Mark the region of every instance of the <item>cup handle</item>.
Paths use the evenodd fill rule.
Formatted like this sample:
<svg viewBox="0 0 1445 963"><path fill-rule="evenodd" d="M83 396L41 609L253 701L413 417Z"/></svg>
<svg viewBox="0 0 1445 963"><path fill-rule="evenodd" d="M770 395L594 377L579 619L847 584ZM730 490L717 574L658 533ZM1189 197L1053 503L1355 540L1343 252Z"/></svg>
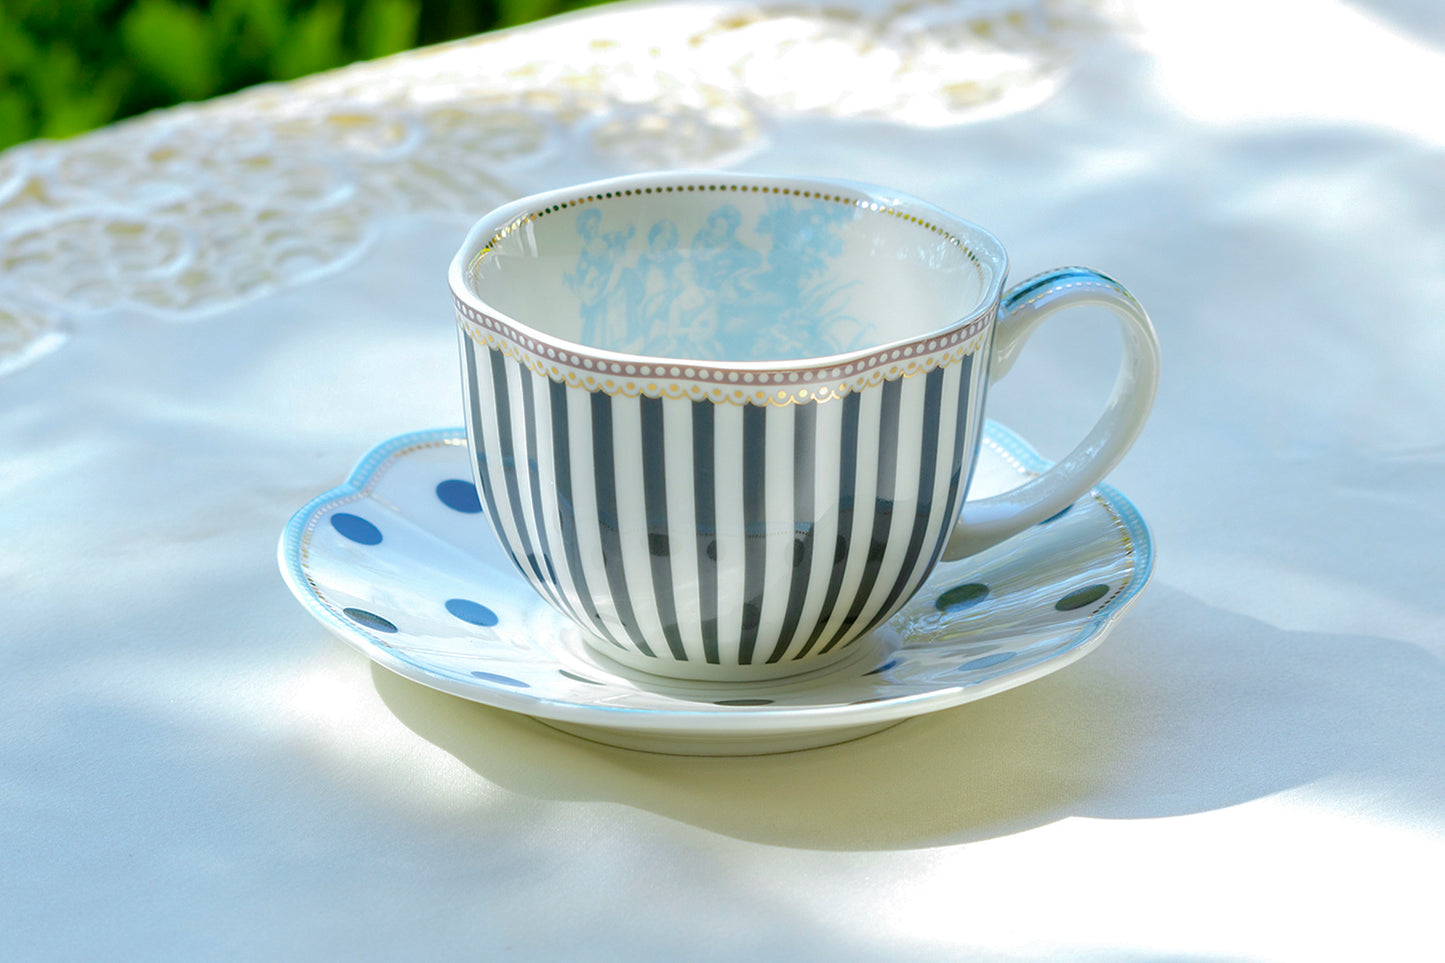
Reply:
<svg viewBox="0 0 1445 963"><path fill-rule="evenodd" d="M1025 342L1040 323L1061 310L1078 305L1097 305L1107 308L1120 320L1125 350L1106 409L1083 440L1068 456L1043 473L1009 492L966 502L942 556L945 561L966 557L990 547L1064 510L1094 487L1119 462L1138 436L1152 407L1158 383L1159 351L1154 329L1143 307L1119 284L1108 276L1085 268L1073 267L1050 271L1020 283L1003 296L995 326L990 362L990 380L1002 377L1011 368Z"/></svg>

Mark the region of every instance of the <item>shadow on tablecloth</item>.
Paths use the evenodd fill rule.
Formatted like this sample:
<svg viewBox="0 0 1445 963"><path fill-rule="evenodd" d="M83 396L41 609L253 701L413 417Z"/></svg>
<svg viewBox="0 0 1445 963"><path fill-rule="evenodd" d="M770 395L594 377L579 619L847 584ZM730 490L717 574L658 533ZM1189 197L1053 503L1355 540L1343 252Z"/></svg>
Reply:
<svg viewBox="0 0 1445 963"><path fill-rule="evenodd" d="M615 801L727 836L773 845L826 850L906 849L991 839L1072 817L1126 819L1167 817L1227 807L1333 776L1391 777L1377 792L1408 797L1414 764L1401 747L1445 742L1445 669L1414 647L1390 640L1286 631L1208 605L1157 583L1099 650L1059 673L1000 695L910 721L852 743L779 755L732 758L662 756L598 745L557 732L533 720L440 693L373 666L376 690L402 723L498 786L539 799ZM1155 627L1175 626L1173 638L1155 637ZM1416 738L1401 738L1400 726L1419 729Z"/></svg>

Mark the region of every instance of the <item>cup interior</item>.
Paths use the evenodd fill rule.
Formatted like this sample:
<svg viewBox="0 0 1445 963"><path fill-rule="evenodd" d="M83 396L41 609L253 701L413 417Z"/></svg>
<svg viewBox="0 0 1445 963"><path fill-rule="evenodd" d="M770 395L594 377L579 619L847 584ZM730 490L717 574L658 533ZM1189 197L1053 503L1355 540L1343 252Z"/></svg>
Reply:
<svg viewBox="0 0 1445 963"><path fill-rule="evenodd" d="M722 362L769 362L833 356L927 336L981 312L1002 277L1002 254L990 236L921 202L903 201L836 184L730 175L702 175L604 182L519 202L480 223L460 261L462 285L487 313L563 342L630 355Z"/></svg>

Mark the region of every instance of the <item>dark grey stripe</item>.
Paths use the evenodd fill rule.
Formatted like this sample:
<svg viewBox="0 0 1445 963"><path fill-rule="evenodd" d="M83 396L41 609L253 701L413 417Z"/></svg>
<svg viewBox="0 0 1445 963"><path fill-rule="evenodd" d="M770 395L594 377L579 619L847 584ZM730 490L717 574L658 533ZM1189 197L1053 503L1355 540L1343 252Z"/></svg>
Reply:
<svg viewBox="0 0 1445 963"><path fill-rule="evenodd" d="M679 661L687 661L687 655L679 631L673 585L667 505L663 413L662 398L639 397L644 496L647 521L647 540L656 606L663 633L673 657Z"/></svg>
<svg viewBox="0 0 1445 963"><path fill-rule="evenodd" d="M612 422L612 398L600 392L590 394L598 522L603 552L604 566L610 595L616 607L619 620L633 643L643 655L653 657L654 653L641 636L628 591L623 564L616 496L616 472Z"/></svg>
<svg viewBox="0 0 1445 963"><path fill-rule="evenodd" d="M708 401L694 401L692 405L692 430L695 502L696 546L698 574L699 613L705 660L711 664L718 664L718 590L715 483L713 474L715 453L714 428L714 406Z"/></svg>
<svg viewBox="0 0 1445 963"><path fill-rule="evenodd" d="M743 504L745 537L743 614L738 660L743 665L751 664L760 624L765 590L764 580L768 537L766 510L766 407L748 404L743 408Z"/></svg>
<svg viewBox="0 0 1445 963"><path fill-rule="evenodd" d="M536 376L524 368L521 373L523 418L525 427L525 444L527 473L531 496L536 538L541 564L545 570L546 580L563 612L577 619L578 614L558 582L557 570L552 560L543 507L537 442L536 413L533 380Z"/></svg>
<svg viewBox="0 0 1445 963"><path fill-rule="evenodd" d="M859 418L860 398L858 392L850 392L843 400L840 435L839 488L839 513L836 546L833 550L833 561L823 605L811 635L803 647L792 657L796 660L805 657L817 643L828 623L837 601L847 563L855 507L857 460L857 429Z"/></svg>
<svg viewBox="0 0 1445 963"><path fill-rule="evenodd" d="M590 591L579 549L577 522L573 502L570 451L570 424L568 410L568 388L560 382L549 382L556 492L563 546L569 573L588 625L619 648L623 647L600 618Z"/></svg>
<svg viewBox="0 0 1445 963"><path fill-rule="evenodd" d="M809 581L814 549L814 505L817 403L793 405L794 433L793 508L795 548L786 614L775 649L766 662L773 663L780 661L791 643L801 616Z"/></svg>
<svg viewBox="0 0 1445 963"><path fill-rule="evenodd" d="M927 561L920 552L932 509L939 440L940 412L944 368L938 367L926 376L923 421L920 439L921 463L916 515L904 559L914 559L913 563L904 565L880 609L865 631L873 631L891 612L892 608L915 575Z"/></svg>
<svg viewBox="0 0 1445 963"><path fill-rule="evenodd" d="M878 438L878 460L873 523L861 581L847 614L832 639L820 650L820 654L826 654L845 639L853 636L853 628L871 598L885 554L893 520L899 434L899 412L903 379L897 378L883 383Z"/></svg>
<svg viewBox="0 0 1445 963"><path fill-rule="evenodd" d="M952 533L960 506L960 489L966 480L963 475L965 463L971 468L972 459L963 449L967 436L969 406L972 390L973 361L976 355L971 354L962 358L955 418L955 434L953 448L954 469L951 475L948 493L948 509L935 546L929 556L928 565L930 569L937 563ZM979 411L984 407L980 403Z"/></svg>
<svg viewBox="0 0 1445 963"><path fill-rule="evenodd" d="M493 482L487 458L478 374L480 362L475 353L486 349L490 361L495 352L478 346L468 338L469 347L467 352L470 417L476 454L479 487L486 504L486 513L498 542L521 575L536 587L538 591L543 591L534 576L522 559L525 553L519 554L507 536L493 488Z"/></svg>
<svg viewBox="0 0 1445 963"><path fill-rule="evenodd" d="M530 570L542 592L553 602L557 599L533 551L524 512L521 504L517 460L517 450L513 440L511 426L511 401L506 379L506 361L500 351L490 350L494 403L498 425L498 445L502 460L502 472L512 516L518 535L518 544L514 547L522 553L526 569ZM517 559L520 566L523 559Z"/></svg>
<svg viewBox="0 0 1445 963"><path fill-rule="evenodd" d="M466 340L467 349L464 353L468 383L468 394L473 447L477 464L478 485L486 504L487 514L498 540L507 551L508 557L512 555L502 528L493 492L488 469L480 404L480 393L478 379L477 345L469 336Z"/></svg>

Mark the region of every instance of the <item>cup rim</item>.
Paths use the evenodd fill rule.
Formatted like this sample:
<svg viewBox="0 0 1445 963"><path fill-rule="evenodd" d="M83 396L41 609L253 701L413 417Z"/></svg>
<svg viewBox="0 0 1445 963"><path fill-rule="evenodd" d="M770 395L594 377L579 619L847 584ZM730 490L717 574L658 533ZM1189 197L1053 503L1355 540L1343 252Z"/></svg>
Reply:
<svg viewBox="0 0 1445 963"><path fill-rule="evenodd" d="M575 356L615 365L670 367L687 365L740 373L783 372L854 365L863 360L891 354L974 327L992 314L1001 297L1008 270L1006 250L996 236L982 227L909 194L864 182L826 177L704 170L654 171L598 180L527 195L493 209L474 223L450 264L447 279L462 322L464 314L481 315L511 330L520 340ZM870 204L955 238L975 261L988 265L983 288L972 306L947 323L917 334L839 353L790 359L756 360L697 359L630 353L574 341L540 330L499 309L473 289L469 281L470 267L499 232L534 217L588 199L660 188L665 191L690 184L694 187L706 185L745 185L748 190L774 187L828 192L822 196L856 204Z"/></svg>

